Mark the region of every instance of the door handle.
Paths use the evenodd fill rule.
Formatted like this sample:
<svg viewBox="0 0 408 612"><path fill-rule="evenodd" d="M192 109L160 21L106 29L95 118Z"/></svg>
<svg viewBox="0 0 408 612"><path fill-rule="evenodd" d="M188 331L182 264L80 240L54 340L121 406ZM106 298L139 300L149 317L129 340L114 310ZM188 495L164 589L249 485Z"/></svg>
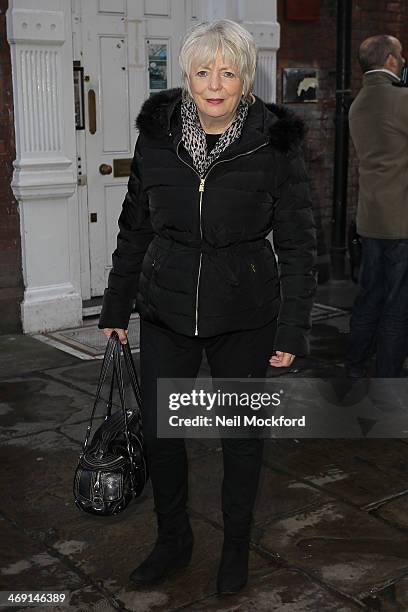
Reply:
<svg viewBox="0 0 408 612"><path fill-rule="evenodd" d="M112 166L104 163L99 166L99 170L100 174L104 175L108 175L112 173Z"/></svg>
<svg viewBox="0 0 408 612"><path fill-rule="evenodd" d="M89 126L89 130L90 134L96 134L96 97L94 89L89 89L88 94L88 104Z"/></svg>

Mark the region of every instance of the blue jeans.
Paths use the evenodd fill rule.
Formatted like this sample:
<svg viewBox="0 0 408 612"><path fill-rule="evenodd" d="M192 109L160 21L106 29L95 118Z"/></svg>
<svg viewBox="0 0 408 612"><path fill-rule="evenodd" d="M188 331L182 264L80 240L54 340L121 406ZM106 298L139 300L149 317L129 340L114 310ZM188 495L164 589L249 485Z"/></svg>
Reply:
<svg viewBox="0 0 408 612"><path fill-rule="evenodd" d="M371 356L376 352L375 376L383 378L397 378L403 375L402 366L408 351L408 239L378 239L362 237L362 257L359 282L360 290L353 307L350 322L350 332L346 360L348 371L357 375L364 375L365 369Z"/></svg>

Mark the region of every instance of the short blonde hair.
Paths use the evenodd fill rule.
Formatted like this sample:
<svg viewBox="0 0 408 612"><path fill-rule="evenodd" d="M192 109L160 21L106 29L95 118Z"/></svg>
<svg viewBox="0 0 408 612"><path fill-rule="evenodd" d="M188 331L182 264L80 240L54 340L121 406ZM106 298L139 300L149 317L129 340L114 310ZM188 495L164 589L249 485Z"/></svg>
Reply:
<svg viewBox="0 0 408 612"><path fill-rule="evenodd" d="M243 82L243 96L246 101L252 104L255 100L252 92L257 60L257 49L252 35L241 25L231 20L219 20L212 22L204 22L194 26L186 35L183 41L179 56L179 61L182 73L182 85L183 93L192 97L190 86L189 77L192 65L197 62L206 65L214 61L217 51L221 52L223 60L229 62L237 71Z"/></svg>

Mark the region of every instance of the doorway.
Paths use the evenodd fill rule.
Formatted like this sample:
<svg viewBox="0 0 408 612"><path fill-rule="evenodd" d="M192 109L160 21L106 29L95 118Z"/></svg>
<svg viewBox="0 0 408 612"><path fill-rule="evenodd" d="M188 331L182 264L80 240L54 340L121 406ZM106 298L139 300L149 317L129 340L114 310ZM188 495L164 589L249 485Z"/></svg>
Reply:
<svg viewBox="0 0 408 612"><path fill-rule="evenodd" d="M103 295L111 265L111 255L116 247L117 223L126 189L137 134L135 121L142 103L151 93L180 85L178 53L188 20L184 2L177 0L72 0L73 50L76 79L76 88L78 196L81 272L81 288L83 300L89 300ZM94 314L98 312L97 305Z"/></svg>

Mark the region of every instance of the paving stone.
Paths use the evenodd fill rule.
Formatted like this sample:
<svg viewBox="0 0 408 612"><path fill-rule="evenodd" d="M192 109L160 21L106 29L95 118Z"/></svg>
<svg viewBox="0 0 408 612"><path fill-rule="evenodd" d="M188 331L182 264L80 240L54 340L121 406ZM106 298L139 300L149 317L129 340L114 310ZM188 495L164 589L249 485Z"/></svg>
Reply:
<svg viewBox="0 0 408 612"><path fill-rule="evenodd" d="M56 380L64 382L69 382L93 396L95 395L100 372L102 364L102 360L93 360L78 362L78 359L77 362L68 367L52 368L52 370L47 370L47 375ZM109 393L108 391L107 398Z"/></svg>
<svg viewBox="0 0 408 612"><path fill-rule="evenodd" d="M299 510L329 500L328 496L317 490L288 476L264 467L261 474L255 509L254 523L256 527L267 524L271 520L279 516ZM221 498L221 489L223 474L222 451L207 456L204 462L198 459L190 463L189 475L190 507L200 513L222 525Z"/></svg>
<svg viewBox="0 0 408 612"><path fill-rule="evenodd" d="M26 435L13 437L7 440L2 441L2 447L8 447L13 446L17 448L29 448L33 450L40 451L70 450L75 450L78 457L79 454L80 444L71 440L58 431L50 430L30 435Z"/></svg>
<svg viewBox="0 0 408 612"><path fill-rule="evenodd" d="M23 378L0 382L0 439L7 440L12 437L30 434L44 430L54 428L73 418L81 418L85 406L89 415L90 396L81 392L67 387L59 382L36 377Z"/></svg>
<svg viewBox="0 0 408 612"><path fill-rule="evenodd" d="M297 571L288 569L278 569L269 573L261 572L252 576L247 585L240 593L232 596L216 596L203 600L189 608L192 612L254 612L310 612L352 612L361 610L360 606L352 601L335 595L310 579L307 575Z"/></svg>
<svg viewBox="0 0 408 612"><path fill-rule="evenodd" d="M330 497L323 492L315 489L302 482L264 467L262 471L256 504L255 525L257 528L266 526L271 521L280 516L293 513L298 511L330 500Z"/></svg>
<svg viewBox="0 0 408 612"><path fill-rule="evenodd" d="M82 361L75 357L43 343L27 335L5 335L0 337L0 379L5 379L19 376L23 373L26 374L43 370L47 368L66 366Z"/></svg>
<svg viewBox="0 0 408 612"><path fill-rule="evenodd" d="M373 514L382 517L392 524L404 529L408 529L408 495L404 495L404 496L391 500L386 503L381 505Z"/></svg>
<svg viewBox="0 0 408 612"><path fill-rule="evenodd" d="M400 441L393 439L304 439L275 439L266 441L264 456L266 463L272 466L278 466L296 476L325 489L329 493L337 495L358 505L364 505L406 490L408 481L408 447Z"/></svg>
<svg viewBox="0 0 408 612"><path fill-rule="evenodd" d="M408 577L406 576L389 585L384 589L376 593L363 598L363 602L369 607L370 611L393 612L405 612L408 608Z"/></svg>
<svg viewBox="0 0 408 612"><path fill-rule="evenodd" d="M26 591L35 590L64 591L68 593L67 597L68 605L43 608L50 610L65 610L70 608L77 610L92 610L97 603L99 609L110 610L114 609L103 595L64 564L60 559L5 520L0 517L0 536L2 544L0 575L0 589L10 591L22 590ZM37 606L23 609L41 609ZM17 608L8 608L14 610Z"/></svg>
<svg viewBox="0 0 408 612"><path fill-rule="evenodd" d="M279 556L290 564L308 571L327 584L347 594L356 596L374 587L381 587L397 576L408 571L408 540L397 531L361 510L355 510L342 503L329 503L317 508L312 509L269 523L259 541L260 545Z"/></svg>
<svg viewBox="0 0 408 612"><path fill-rule="evenodd" d="M49 430L30 435L20 436L1 441L1 446L5 448L7 447L13 446L17 448L29 448L36 451L72 450L76 450L76 454L78 457L81 445L73 440L71 440L57 431Z"/></svg>

